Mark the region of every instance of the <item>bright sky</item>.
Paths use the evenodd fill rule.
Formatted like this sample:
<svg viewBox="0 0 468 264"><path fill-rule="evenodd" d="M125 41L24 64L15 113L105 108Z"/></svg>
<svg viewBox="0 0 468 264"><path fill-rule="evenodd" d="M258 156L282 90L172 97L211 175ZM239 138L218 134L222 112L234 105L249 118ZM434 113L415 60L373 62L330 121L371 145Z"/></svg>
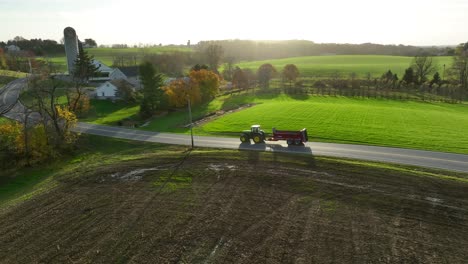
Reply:
<svg viewBox="0 0 468 264"><path fill-rule="evenodd" d="M214 0L168 0L164 1L124 0L0 0L0 42L19 36L29 39L36 38L60 40L63 35L63 29L68 26L75 28L80 39L93 38L100 44L126 43L131 45L140 43L149 44L185 44L189 39L193 45L201 40L232 39L274 40L291 39L311 40L318 43L363 43L368 42L384 44L425 45L454 45L468 41L468 0L322 0L234 0L230 1Z"/></svg>

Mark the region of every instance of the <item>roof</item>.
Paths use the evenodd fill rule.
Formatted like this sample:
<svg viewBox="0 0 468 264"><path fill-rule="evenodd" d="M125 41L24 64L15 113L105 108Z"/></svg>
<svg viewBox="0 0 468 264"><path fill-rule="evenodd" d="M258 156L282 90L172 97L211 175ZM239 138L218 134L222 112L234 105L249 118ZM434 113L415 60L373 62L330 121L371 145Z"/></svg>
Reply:
<svg viewBox="0 0 468 264"><path fill-rule="evenodd" d="M138 76L138 66L127 66L125 67L119 67L120 70L128 77L134 77Z"/></svg>
<svg viewBox="0 0 468 264"><path fill-rule="evenodd" d="M114 70L100 61L98 60L93 60L92 62L97 68L98 66L98 70L102 72L111 72Z"/></svg>
<svg viewBox="0 0 468 264"><path fill-rule="evenodd" d="M107 81L117 87L120 87L122 85L128 85L133 88L135 86L132 83L125 79L114 79L116 80Z"/></svg>

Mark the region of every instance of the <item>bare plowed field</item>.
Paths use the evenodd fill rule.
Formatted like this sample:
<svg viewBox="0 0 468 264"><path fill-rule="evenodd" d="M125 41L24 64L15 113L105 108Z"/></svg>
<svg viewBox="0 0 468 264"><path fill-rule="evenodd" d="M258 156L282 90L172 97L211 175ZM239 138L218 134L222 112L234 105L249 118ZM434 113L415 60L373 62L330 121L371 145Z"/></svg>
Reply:
<svg viewBox="0 0 468 264"><path fill-rule="evenodd" d="M294 157L291 163L281 163L286 157L265 153L236 152L232 150L221 155L193 153L183 160L183 156L131 161L91 170L83 167L72 175L62 175L56 179L61 183L54 190L0 212L0 263L465 263L468 259L468 188L466 183L406 172L366 167L325 160L312 160L308 157Z"/></svg>

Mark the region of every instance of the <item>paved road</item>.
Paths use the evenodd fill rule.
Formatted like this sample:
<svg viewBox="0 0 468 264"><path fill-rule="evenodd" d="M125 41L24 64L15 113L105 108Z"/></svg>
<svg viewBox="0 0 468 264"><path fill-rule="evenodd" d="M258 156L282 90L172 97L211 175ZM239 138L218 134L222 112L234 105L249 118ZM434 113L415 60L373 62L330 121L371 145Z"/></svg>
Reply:
<svg viewBox="0 0 468 264"><path fill-rule="evenodd" d="M451 170L464 172L468 172L468 155L415 150L407 149L358 145L308 142L304 147L296 146L288 146L280 141L276 142L269 142L265 144L242 144L238 138L229 138L198 136L194 136L194 140L195 146L204 147L250 150L308 154L313 156L318 155L352 158L357 159L395 163ZM167 133L161 133L107 126L84 123L79 123L75 131L83 133L126 139L161 143L185 145L191 145L190 135L186 135Z"/></svg>
<svg viewBox="0 0 468 264"><path fill-rule="evenodd" d="M8 84L2 89L0 91L0 115L2 114L6 117L21 122L25 122L25 115L26 109L21 103L18 99L20 92L26 87L27 83L27 78L22 78L13 81ZM31 124L36 122L41 119L39 113L28 113L28 123Z"/></svg>
<svg viewBox="0 0 468 264"><path fill-rule="evenodd" d="M205 137L199 136L194 137L195 146L204 147L280 152L310 154L312 157L316 155L351 158L365 160L378 161L411 165L434 168L451 170L464 172L468 172L468 155L446 153L405 149L359 145L309 142L303 147L294 146L288 147L285 143L277 142L262 144L241 144L238 138ZM190 136L178 134L153 132L83 123L78 123L75 131L83 133L134 140L171 144L186 145L191 145ZM20 92L24 87L26 82L25 79L18 79L7 85L0 96L0 108L8 106L15 102ZM25 108L20 104L15 104L13 108L5 115L11 119L22 120L22 114ZM34 115L30 116L35 119Z"/></svg>
<svg viewBox="0 0 468 264"><path fill-rule="evenodd" d="M21 90L25 87L26 83L26 78L21 78L23 79L18 79L13 81L8 84L2 89L0 89L0 113L3 113L10 110L10 109L14 107L17 101L18 96Z"/></svg>

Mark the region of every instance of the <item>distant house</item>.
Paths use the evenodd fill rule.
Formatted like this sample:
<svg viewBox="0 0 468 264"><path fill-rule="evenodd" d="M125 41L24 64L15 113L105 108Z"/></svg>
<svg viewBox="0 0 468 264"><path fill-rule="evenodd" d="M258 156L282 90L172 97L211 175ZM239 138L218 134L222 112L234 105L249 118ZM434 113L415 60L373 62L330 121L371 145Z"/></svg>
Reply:
<svg viewBox="0 0 468 264"><path fill-rule="evenodd" d="M6 46L6 50L9 52L16 52L20 51L20 48L18 46L14 45L8 45L10 46Z"/></svg>
<svg viewBox="0 0 468 264"><path fill-rule="evenodd" d="M118 80L113 80L104 82L104 83L97 87L94 98L99 99L109 99L114 100L119 99L118 93L119 89L120 88L125 85L125 86L130 87L131 90L135 91L135 87L131 83L124 79L116 79Z"/></svg>

